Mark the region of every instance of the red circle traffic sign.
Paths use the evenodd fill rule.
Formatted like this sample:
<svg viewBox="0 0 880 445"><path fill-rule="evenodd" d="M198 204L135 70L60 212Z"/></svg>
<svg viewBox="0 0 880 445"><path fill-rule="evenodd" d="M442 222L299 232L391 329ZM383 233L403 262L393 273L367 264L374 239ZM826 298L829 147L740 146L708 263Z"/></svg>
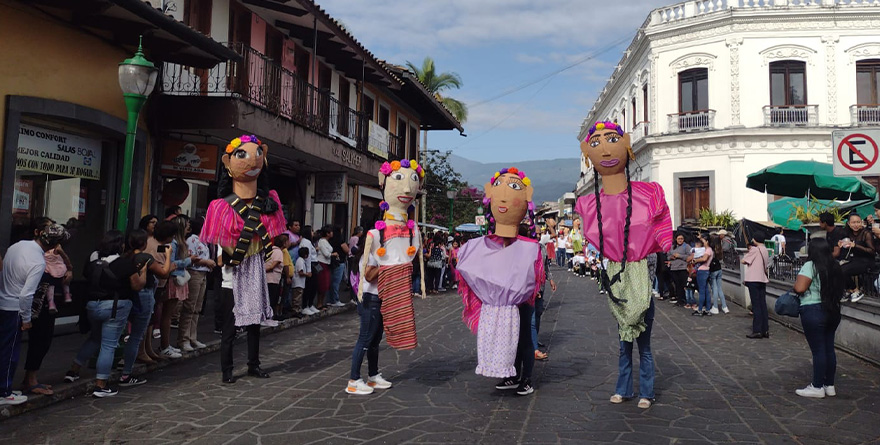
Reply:
<svg viewBox="0 0 880 445"><path fill-rule="evenodd" d="M870 169L877 161L880 154L880 149L875 141L866 135L858 133L854 133L846 136L838 145L837 150L837 156L838 160L843 167L849 170L857 172ZM860 138L870 143L873 148L873 155L870 160L849 141L855 138ZM847 152L852 152L864 162L864 166L858 167L853 166L844 160L843 153L844 145L848 148Z"/></svg>

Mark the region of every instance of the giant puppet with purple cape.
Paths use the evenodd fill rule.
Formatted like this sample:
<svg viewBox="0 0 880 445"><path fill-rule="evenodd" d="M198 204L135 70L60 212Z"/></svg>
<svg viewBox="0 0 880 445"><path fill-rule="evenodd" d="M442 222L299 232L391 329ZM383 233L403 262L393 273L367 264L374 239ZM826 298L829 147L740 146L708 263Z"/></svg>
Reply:
<svg viewBox="0 0 880 445"><path fill-rule="evenodd" d="M492 234L467 241L459 250L456 272L459 279L459 293L462 297L464 306L463 319L470 329L477 334L478 352L478 364L475 373L489 377L507 377L516 376L517 349L520 333L520 318L518 306L524 304L533 305L545 274L540 247L536 240L517 235L519 227L527 213L530 217L530 232L534 233L534 207L531 201L533 191L529 178L514 167L496 173L485 186L486 194L485 202L490 208L489 221Z"/></svg>

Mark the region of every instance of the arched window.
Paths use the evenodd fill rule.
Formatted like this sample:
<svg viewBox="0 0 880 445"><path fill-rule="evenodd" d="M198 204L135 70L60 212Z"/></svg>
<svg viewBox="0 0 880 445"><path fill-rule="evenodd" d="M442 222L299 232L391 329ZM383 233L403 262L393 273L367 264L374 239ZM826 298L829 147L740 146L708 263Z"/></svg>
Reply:
<svg viewBox="0 0 880 445"><path fill-rule="evenodd" d="M806 70L806 63L801 61L789 60L785 60L770 63L770 85L771 105L778 106L807 105Z"/></svg>
<svg viewBox="0 0 880 445"><path fill-rule="evenodd" d="M880 91L880 59L870 59L856 62L857 90L857 103L860 105L875 105L880 104L880 97L878 97L878 91Z"/></svg>
<svg viewBox="0 0 880 445"><path fill-rule="evenodd" d="M708 69L704 68L694 68L679 73L679 113L686 113L696 111L706 110L709 108L708 99Z"/></svg>

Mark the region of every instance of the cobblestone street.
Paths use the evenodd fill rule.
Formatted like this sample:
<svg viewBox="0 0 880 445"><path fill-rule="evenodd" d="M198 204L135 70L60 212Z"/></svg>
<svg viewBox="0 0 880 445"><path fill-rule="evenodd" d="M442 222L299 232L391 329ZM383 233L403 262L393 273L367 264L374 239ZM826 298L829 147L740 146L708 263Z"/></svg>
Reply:
<svg viewBox="0 0 880 445"><path fill-rule="evenodd" d="M617 373L616 327L593 281L555 270L560 289L549 297L540 338L546 345L551 359L536 363L534 374L535 393L524 398L494 389L495 380L475 375L477 341L460 320L461 304L456 294L448 293L415 302L420 345L416 350L399 353L382 344L380 371L395 387L363 397L344 393L358 321L355 311L263 337L263 367L273 375L268 381L245 377L244 344L236 345L238 383L221 385L217 352L147 374L147 385L122 389L116 398L98 399L82 396L0 422L0 434L9 443L267 444L354 443L722 443L880 443L880 373L877 368L840 352L836 398L808 399L797 397L793 390L810 382L810 353L802 334L772 323L770 340L747 340L751 322L746 311L733 305L731 314L699 318L659 300L652 343L657 367L657 402L648 410L637 409L636 399L620 405L609 404Z"/></svg>

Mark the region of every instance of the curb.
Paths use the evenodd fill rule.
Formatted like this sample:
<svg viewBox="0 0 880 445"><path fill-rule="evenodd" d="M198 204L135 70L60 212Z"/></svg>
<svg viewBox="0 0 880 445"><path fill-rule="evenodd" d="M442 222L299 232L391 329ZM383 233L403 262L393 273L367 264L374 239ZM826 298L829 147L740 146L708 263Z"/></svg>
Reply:
<svg viewBox="0 0 880 445"><path fill-rule="evenodd" d="M50 396L44 395L28 395L28 401L24 404L13 406L6 406L0 409L0 421L67 400L79 397L87 397L94 383L94 379L82 379L76 382L53 385L54 394ZM220 347L220 340L213 340L205 348L184 354L180 359L163 361L153 365L137 364L132 369L132 376L141 376L156 370L186 362L189 360L219 351ZM307 316L300 319L292 318L279 322L278 326L261 328L261 336L280 332L294 327L312 323L328 317L353 310L355 306L347 303L345 307L328 307L327 311L313 316ZM109 381L118 380L120 372L114 367ZM245 335L236 339L235 343L240 343L244 341Z"/></svg>

